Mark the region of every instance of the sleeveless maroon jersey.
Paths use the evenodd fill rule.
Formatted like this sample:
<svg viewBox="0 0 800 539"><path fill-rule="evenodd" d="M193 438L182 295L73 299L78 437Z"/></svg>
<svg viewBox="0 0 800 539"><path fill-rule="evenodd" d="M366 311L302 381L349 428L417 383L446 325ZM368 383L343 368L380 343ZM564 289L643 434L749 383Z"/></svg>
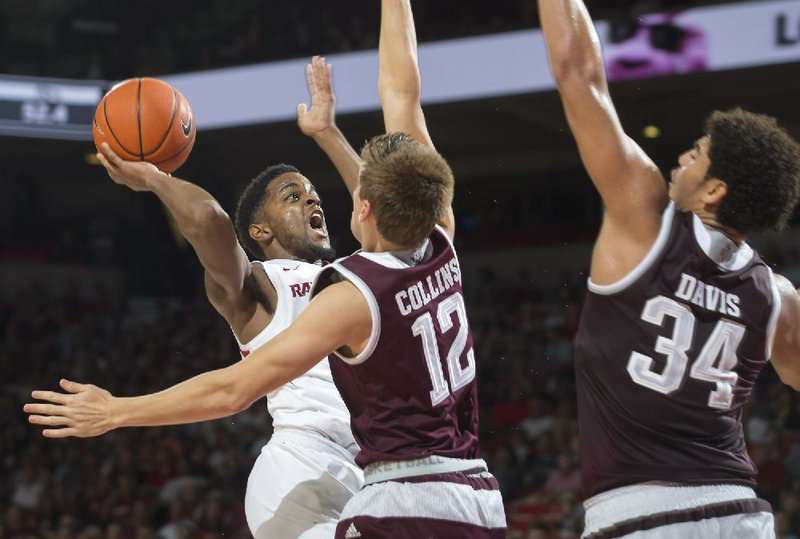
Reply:
<svg viewBox="0 0 800 539"><path fill-rule="evenodd" d="M356 461L362 467L374 462L416 459L433 455L470 459L478 456L478 408L473 345L464 306L460 269L456 255L448 237L438 227L426 243L426 256L421 249L416 254L425 261L408 264L391 253L358 253L339 260L324 269L313 286L313 295L335 281L345 279L356 285L369 303L373 325L371 338L364 351L355 358L347 358L337 354L329 357L334 380L351 415L351 429L361 449Z"/></svg>
<svg viewBox="0 0 800 539"><path fill-rule="evenodd" d="M677 211L671 203L665 211L659 238L645 259L630 275L615 285L599 286L590 282L575 345L582 476L589 495L631 484L654 481L700 484L728 483L754 486L756 472L746 450L741 419L742 407L769 355L780 302L770 269L747 244L738 247L718 232L709 232L695 215Z"/></svg>

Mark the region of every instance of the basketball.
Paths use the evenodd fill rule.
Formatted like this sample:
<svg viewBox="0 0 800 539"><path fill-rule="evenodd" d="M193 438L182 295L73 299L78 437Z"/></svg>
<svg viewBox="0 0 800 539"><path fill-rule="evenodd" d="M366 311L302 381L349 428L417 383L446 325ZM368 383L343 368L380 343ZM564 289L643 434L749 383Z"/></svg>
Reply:
<svg viewBox="0 0 800 539"><path fill-rule="evenodd" d="M123 159L130 161L148 161L164 172L171 173L183 164L189 156L195 140L196 128L191 107L183 95L170 84L155 78L132 78L119 83L106 93L98 105L93 122L93 133L95 144L99 148L103 142L108 143L113 151Z"/></svg>

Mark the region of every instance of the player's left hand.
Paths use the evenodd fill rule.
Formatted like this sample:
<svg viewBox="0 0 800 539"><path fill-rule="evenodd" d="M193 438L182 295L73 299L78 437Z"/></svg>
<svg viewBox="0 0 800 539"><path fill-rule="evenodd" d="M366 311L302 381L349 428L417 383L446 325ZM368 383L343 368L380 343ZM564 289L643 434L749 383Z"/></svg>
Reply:
<svg viewBox="0 0 800 539"><path fill-rule="evenodd" d="M111 403L114 398L108 391L93 385L80 384L63 379L58 383L66 393L36 390L32 392L32 398L47 403L29 403L24 405L23 410L29 414L29 422L32 424L59 428L47 428L42 432L45 437L54 438L99 436L114 428L111 419Z"/></svg>
<svg viewBox="0 0 800 539"><path fill-rule="evenodd" d="M325 58L318 56L313 56L310 64L306 65L306 75L309 92L311 96L311 106L309 110L304 102L297 106L298 125L304 134L311 137L319 136L335 125L335 96L332 89L332 72L331 65L326 63Z"/></svg>
<svg viewBox="0 0 800 539"><path fill-rule="evenodd" d="M159 170L155 165L147 162L137 161L126 161L116 155L107 143L102 143L97 158L108 173L109 177L117 184L124 185L135 191L148 191L152 189L152 182L160 180L168 180L171 176Z"/></svg>

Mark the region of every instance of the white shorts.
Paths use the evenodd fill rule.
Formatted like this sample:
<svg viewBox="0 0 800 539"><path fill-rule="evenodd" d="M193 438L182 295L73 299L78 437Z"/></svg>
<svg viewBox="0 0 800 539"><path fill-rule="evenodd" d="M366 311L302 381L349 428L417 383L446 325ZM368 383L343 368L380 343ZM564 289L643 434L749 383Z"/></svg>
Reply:
<svg viewBox="0 0 800 539"><path fill-rule="evenodd" d="M476 539L500 539L506 537L506 524L504 507L496 479L486 471L486 464L481 460L467 460L430 457L407 461L382 463L376 472L367 471L367 485L346 504L337 531L337 539L363 538L400 539L443 538ZM439 473L435 472L453 464L460 464L464 471ZM432 460L438 461L433 464L428 464Z"/></svg>
<svg viewBox="0 0 800 539"><path fill-rule="evenodd" d="M363 485L363 474L348 451L323 436L310 432L292 429L280 429L275 432L258 457L249 476L245 498L245 513L250 531L256 539L332 539L343 507Z"/></svg>
<svg viewBox="0 0 800 539"><path fill-rule="evenodd" d="M736 485L682 485L658 483L648 483L619 488L599 494L585 501L586 517L586 527L582 537L586 539L775 539L774 520L768 503L757 498L754 491L748 487Z"/></svg>

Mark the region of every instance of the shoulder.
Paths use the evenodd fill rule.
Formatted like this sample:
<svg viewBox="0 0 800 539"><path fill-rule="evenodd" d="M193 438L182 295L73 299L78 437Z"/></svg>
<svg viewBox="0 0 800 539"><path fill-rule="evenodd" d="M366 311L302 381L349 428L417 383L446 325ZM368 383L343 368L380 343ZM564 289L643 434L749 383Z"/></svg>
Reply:
<svg viewBox="0 0 800 539"><path fill-rule="evenodd" d="M634 225L615 220L606 213L596 242L591 267L591 282L601 286L609 286L646 270L664 248L675 230L676 218L685 218L686 214L678 212L673 203L667 203L660 213L655 214L654 220L646 224Z"/></svg>
<svg viewBox="0 0 800 539"><path fill-rule="evenodd" d="M787 278L779 274L774 274L774 282L777 293L777 296L781 303L781 311L786 310L797 309L800 305L800 299L794 286Z"/></svg>

